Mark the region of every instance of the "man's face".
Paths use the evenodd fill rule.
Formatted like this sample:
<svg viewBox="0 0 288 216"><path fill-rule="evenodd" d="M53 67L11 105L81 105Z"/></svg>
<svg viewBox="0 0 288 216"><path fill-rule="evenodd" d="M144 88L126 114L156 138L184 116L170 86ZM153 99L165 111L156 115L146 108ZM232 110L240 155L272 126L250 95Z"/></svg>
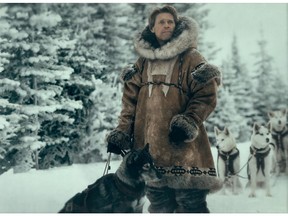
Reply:
<svg viewBox="0 0 288 216"><path fill-rule="evenodd" d="M154 33L155 33L157 39L160 44L161 45L165 43L166 41L170 39L174 31L175 27L175 23L173 17L170 13L161 13L157 15L156 18L154 26L151 31Z"/></svg>

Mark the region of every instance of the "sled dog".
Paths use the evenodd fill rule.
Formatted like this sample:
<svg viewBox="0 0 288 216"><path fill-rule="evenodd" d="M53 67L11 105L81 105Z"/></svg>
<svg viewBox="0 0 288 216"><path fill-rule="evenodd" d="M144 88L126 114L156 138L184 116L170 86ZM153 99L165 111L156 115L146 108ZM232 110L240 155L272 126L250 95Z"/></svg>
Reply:
<svg viewBox="0 0 288 216"><path fill-rule="evenodd" d="M272 111L268 112L268 113L270 128L272 134L273 142L275 145L275 155L274 168L277 176L278 174L279 176L280 172L286 172L287 175L288 173L288 138L287 117L287 111L288 110L284 109L282 110Z"/></svg>
<svg viewBox="0 0 288 216"><path fill-rule="evenodd" d="M255 197L257 193L255 193L257 185L261 185L263 183L266 189L266 196L272 196L271 193L270 178L273 152L273 148L271 144L272 137L269 129L264 126L254 123L253 127L253 131L251 136L251 140L250 153L248 161L247 172L251 190L249 197Z"/></svg>
<svg viewBox="0 0 288 216"><path fill-rule="evenodd" d="M149 152L149 143L141 150L133 150L124 156L123 160L116 172L102 176L94 183L88 186L88 188L80 193L78 193L65 203L65 207L58 212L60 213L141 213L143 208L145 195L144 190L147 181L156 181L161 178L161 174L157 170L154 165L152 158Z"/></svg>
<svg viewBox="0 0 288 216"><path fill-rule="evenodd" d="M219 177L223 182L222 194L226 194L226 188L231 187L233 195L234 194L238 194L242 188L241 184L237 175L237 173L240 169L240 153L236 145L236 142L234 137L227 127L225 127L223 131L219 130L216 126L214 129L216 140L216 146L218 150L217 163L217 168Z"/></svg>

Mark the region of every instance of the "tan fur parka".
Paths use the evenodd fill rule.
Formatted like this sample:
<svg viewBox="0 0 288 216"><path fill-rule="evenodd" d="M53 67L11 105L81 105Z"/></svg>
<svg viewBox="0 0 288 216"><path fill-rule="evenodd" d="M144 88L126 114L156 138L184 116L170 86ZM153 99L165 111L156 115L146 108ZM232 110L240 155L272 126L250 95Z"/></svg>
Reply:
<svg viewBox="0 0 288 216"><path fill-rule="evenodd" d="M161 47L155 41L155 37L148 27L135 39L135 48L140 57L135 64L127 67L122 74L124 85L122 104L122 111L119 118L119 123L116 129L110 133L107 139L118 142L124 148L143 148L146 143L150 143L150 151L156 165L164 176L161 181L150 183L150 186L158 187L167 186L173 188L189 188L208 189L214 192L222 186L217 176L206 131L203 123L215 108L217 99L217 90L221 79L219 70L214 66L208 63L196 48L197 44L197 24L192 18L180 17L171 40ZM189 138L177 146L169 141L169 134L173 125L181 127Z"/></svg>

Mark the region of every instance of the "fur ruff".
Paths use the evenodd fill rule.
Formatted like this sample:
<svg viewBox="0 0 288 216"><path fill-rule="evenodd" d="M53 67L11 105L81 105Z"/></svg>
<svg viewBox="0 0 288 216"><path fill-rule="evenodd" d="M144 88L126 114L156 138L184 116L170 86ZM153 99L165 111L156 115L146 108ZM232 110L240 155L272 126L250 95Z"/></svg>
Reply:
<svg viewBox="0 0 288 216"><path fill-rule="evenodd" d="M157 41L154 33L151 32L148 26L144 29L142 33L138 34L134 42L135 49L137 53L141 56L151 60L156 59L162 59L160 60L170 59L180 54L188 49L192 47L197 48L198 26L197 22L194 19L186 17L179 17L179 20L176 26L173 34L171 40L161 47L157 46Z"/></svg>
<svg viewBox="0 0 288 216"><path fill-rule="evenodd" d="M113 130L107 137L107 143L111 142L112 143L116 144L119 148L124 149L129 149L131 148L131 144L130 137L129 135L121 131L115 130Z"/></svg>
<svg viewBox="0 0 288 216"><path fill-rule="evenodd" d="M175 126L180 128L185 132L188 137L188 140L194 140L198 135L198 128L195 122L191 119L184 115L181 114L177 114L179 115L174 116L171 121L170 126L170 132L174 126L175 128Z"/></svg>
<svg viewBox="0 0 288 216"><path fill-rule="evenodd" d="M202 64L198 67L191 73L194 79L199 83L205 84L206 83L212 79L216 79L218 86L221 85L221 73L219 69L215 66L211 64L205 63L203 64Z"/></svg>
<svg viewBox="0 0 288 216"><path fill-rule="evenodd" d="M213 193L218 191L222 188L223 184L224 183L219 180L221 179L216 178L213 176L201 176L195 177L197 176L190 176L185 175L181 176L163 176L161 180L162 181L148 183L149 186L154 187L168 187L176 189L204 189L202 190L208 189L210 193Z"/></svg>

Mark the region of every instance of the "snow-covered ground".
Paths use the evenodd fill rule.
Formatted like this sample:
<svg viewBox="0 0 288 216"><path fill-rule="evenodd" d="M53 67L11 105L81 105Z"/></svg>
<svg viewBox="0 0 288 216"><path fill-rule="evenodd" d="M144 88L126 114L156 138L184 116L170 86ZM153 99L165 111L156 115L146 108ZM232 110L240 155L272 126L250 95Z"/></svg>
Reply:
<svg viewBox="0 0 288 216"><path fill-rule="evenodd" d="M0 213L56 213L62 208L65 202L75 194L82 191L90 184L103 175L105 163L93 163L95 164L82 165L76 164L66 167L55 168L47 170L32 170L29 172L21 174L13 174L12 169L0 176ZM213 213L288 213L288 177L283 174L279 177L273 177L272 182L272 197L266 197L263 188L256 191L257 198L248 198L249 188L245 188L248 179L240 179L243 186L243 192L237 195L223 195L219 192L209 195L207 199L209 209ZM244 165L248 159L249 143L238 144L241 157L241 164ZM119 165L119 161L112 161L110 172L114 172ZM240 174L243 178L247 176L245 167ZM212 151L216 163L216 149L212 146ZM147 208L149 204L147 199L143 211L147 213Z"/></svg>

